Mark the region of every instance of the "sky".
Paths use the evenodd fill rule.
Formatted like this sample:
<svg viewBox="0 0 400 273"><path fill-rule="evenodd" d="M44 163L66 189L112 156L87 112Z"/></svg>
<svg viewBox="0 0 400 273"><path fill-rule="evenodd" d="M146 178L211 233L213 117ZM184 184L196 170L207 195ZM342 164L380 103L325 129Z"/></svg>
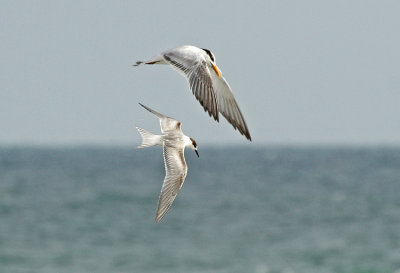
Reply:
<svg viewBox="0 0 400 273"><path fill-rule="evenodd" d="M0 1L0 145L55 145L96 144L127 145L140 143L140 136L135 127L139 126L155 133L160 133L158 119L139 106L140 102L164 114L181 121L183 132L197 140L197 144L286 145L320 145L329 144L360 145L400 145L400 1L225 1ZM186 79L168 66L149 66L131 67L138 60L146 60L165 50L187 44L209 49L214 53L218 65L229 83L246 120L253 140L249 142L223 119L218 123L209 117L191 93Z"/></svg>

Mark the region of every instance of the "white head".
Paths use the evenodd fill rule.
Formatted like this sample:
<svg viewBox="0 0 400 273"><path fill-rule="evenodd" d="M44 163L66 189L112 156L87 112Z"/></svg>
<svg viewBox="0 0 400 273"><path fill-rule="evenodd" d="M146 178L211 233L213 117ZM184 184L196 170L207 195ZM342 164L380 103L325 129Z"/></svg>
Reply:
<svg viewBox="0 0 400 273"><path fill-rule="evenodd" d="M214 55L211 51L207 49L201 48L207 55L209 60L208 61L211 66L219 78L221 77L221 71L219 69L216 64L216 60Z"/></svg>
<svg viewBox="0 0 400 273"><path fill-rule="evenodd" d="M185 147L191 148L191 149L195 151L196 154L199 158L199 155L197 149L197 145L196 141L192 138L190 137L186 137L186 142L185 140L186 144Z"/></svg>
<svg viewBox="0 0 400 273"><path fill-rule="evenodd" d="M210 59L215 65L216 61L216 60L214 55L211 51L207 49L202 48L200 48L206 52Z"/></svg>

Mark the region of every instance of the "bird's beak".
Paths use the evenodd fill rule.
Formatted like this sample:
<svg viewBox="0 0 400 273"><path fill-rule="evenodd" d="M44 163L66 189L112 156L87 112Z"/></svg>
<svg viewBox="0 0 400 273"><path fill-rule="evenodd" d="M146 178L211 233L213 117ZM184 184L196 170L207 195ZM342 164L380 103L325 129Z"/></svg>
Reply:
<svg viewBox="0 0 400 273"><path fill-rule="evenodd" d="M211 64L214 70L220 79L221 76L221 73L218 67L212 62L211 63Z"/></svg>
<svg viewBox="0 0 400 273"><path fill-rule="evenodd" d="M199 155L197 150L196 148L195 152L198 157L199 157Z"/></svg>

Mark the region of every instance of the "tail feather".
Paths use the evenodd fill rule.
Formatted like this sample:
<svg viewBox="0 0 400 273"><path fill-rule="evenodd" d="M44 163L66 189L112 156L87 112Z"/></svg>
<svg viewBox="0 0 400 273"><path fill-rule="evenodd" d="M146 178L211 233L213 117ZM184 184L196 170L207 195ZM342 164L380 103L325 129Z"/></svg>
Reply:
<svg viewBox="0 0 400 273"><path fill-rule="evenodd" d="M138 66L142 64L150 64L148 65L153 64L162 64L162 62L160 61L154 60L156 61L150 61L146 62L142 61L138 61L134 64L132 65L134 66Z"/></svg>
<svg viewBox="0 0 400 273"><path fill-rule="evenodd" d="M132 65L134 66L138 66L142 64L167 64L161 55L154 57L150 60L148 61L138 61L134 64Z"/></svg>
<svg viewBox="0 0 400 273"><path fill-rule="evenodd" d="M142 144L137 148L142 148L149 147L153 146L158 145L162 146L162 136L153 134L139 127L136 127L142 137Z"/></svg>
<svg viewBox="0 0 400 273"><path fill-rule="evenodd" d="M143 63L145 62L141 61L137 61L136 64L132 65L134 66L138 66Z"/></svg>

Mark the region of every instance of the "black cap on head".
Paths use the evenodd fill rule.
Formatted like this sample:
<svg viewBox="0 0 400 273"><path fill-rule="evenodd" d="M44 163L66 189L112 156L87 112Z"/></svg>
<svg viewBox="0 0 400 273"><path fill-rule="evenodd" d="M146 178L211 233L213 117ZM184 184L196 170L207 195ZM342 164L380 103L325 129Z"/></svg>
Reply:
<svg viewBox="0 0 400 273"><path fill-rule="evenodd" d="M207 49L201 48L203 50L207 53L212 61L215 62L214 56L213 55L211 51Z"/></svg>
<svg viewBox="0 0 400 273"><path fill-rule="evenodd" d="M195 140L194 139L190 137L190 141L191 140L194 147L197 148L197 144Z"/></svg>

